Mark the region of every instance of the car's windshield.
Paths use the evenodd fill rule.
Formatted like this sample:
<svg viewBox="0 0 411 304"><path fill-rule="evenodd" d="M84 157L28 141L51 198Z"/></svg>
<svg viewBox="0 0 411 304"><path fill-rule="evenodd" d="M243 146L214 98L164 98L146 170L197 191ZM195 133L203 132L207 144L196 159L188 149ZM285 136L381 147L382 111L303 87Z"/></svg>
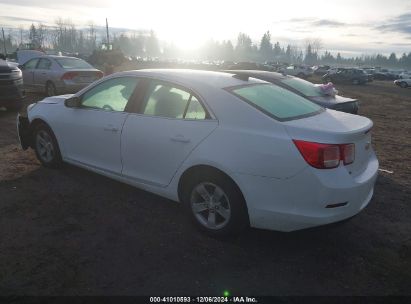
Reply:
<svg viewBox="0 0 411 304"><path fill-rule="evenodd" d="M270 116L278 120L289 120L301 117L310 116L320 112L323 110L320 106L290 91L275 85L269 84L253 84L226 89L238 97Z"/></svg>
<svg viewBox="0 0 411 304"><path fill-rule="evenodd" d="M286 78L280 81L284 84L299 92L305 96L311 97L324 96L324 94L321 89L310 82L303 80L299 78L293 78L289 77L291 78Z"/></svg>
<svg viewBox="0 0 411 304"><path fill-rule="evenodd" d="M60 66L64 69L91 69L94 67L92 66L83 60L76 58L67 58L62 57L64 58L57 58L56 60Z"/></svg>

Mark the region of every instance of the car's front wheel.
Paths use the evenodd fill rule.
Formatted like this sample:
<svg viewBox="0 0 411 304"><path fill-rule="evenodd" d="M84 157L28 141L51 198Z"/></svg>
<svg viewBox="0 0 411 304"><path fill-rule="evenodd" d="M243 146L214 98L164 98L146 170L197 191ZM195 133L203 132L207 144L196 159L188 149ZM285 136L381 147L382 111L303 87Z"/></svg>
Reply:
<svg viewBox="0 0 411 304"><path fill-rule="evenodd" d="M34 136L34 147L37 157L42 164L47 167L52 167L54 168L59 166L62 161L60 152L58 144L56 139L52 131L47 125L43 124L38 124L35 128L33 136Z"/></svg>
<svg viewBox="0 0 411 304"><path fill-rule="evenodd" d="M408 86L409 85L405 82L401 82L400 85L401 88L407 88Z"/></svg>
<svg viewBox="0 0 411 304"><path fill-rule="evenodd" d="M242 194L234 182L224 175L216 173L211 174L197 175L189 180L183 188L183 201L188 209L191 218L197 227L209 234L215 236L224 236L236 234L245 229L248 225L248 215L246 205Z"/></svg>

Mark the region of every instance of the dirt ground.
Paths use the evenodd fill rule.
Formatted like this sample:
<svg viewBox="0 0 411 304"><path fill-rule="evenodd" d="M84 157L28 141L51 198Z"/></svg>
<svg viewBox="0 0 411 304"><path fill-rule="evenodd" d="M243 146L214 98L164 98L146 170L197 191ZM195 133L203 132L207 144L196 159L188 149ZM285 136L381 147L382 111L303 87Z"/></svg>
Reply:
<svg viewBox="0 0 411 304"><path fill-rule="evenodd" d="M290 233L281 233L251 229L236 239L222 241L207 237L197 232L186 220L180 205L154 195L68 165L59 170L46 169L40 166L32 150L22 151L18 144L15 125L15 113L0 111L0 295L221 295L225 289L236 295L411 295L411 89L401 89L388 82L374 82L364 86L337 86L343 95L359 98L361 102L360 113L374 120L373 141L382 168L394 173L381 172L376 185L375 194L369 206L355 218L343 224ZM41 99L41 96L30 96L31 100Z"/></svg>

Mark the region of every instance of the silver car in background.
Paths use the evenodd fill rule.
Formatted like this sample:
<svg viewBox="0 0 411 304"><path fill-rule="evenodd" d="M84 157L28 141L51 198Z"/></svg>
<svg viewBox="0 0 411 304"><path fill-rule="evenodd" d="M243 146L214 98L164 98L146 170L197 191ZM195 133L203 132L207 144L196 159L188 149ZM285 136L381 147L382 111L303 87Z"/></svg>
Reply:
<svg viewBox="0 0 411 304"><path fill-rule="evenodd" d="M103 72L95 68L84 60L74 57L60 56L44 55L46 56L36 57L29 60L20 67L23 73L24 88L28 91L43 92L48 96L52 96L60 94L71 93L75 93L95 81L103 77Z"/></svg>

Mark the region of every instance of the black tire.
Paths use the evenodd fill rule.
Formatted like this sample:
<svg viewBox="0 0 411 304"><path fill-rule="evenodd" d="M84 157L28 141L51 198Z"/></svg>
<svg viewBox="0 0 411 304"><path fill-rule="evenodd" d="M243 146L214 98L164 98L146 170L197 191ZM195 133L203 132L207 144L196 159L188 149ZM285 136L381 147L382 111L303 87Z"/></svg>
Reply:
<svg viewBox="0 0 411 304"><path fill-rule="evenodd" d="M232 180L220 173L210 171L203 174L196 174L186 181L182 189L182 200L188 213L190 218L196 227L209 235L216 237L221 237L232 236L238 234L249 226L248 212L245 201L241 192L237 186ZM224 219L220 214L223 208L227 211L222 205L207 209L203 211L204 219L200 218L203 216L194 212L193 201L196 196L201 196L195 190L205 184L208 187L213 187L207 185L213 185L218 187L224 192L225 198L218 200L223 204L229 203L228 204L230 210L229 214L229 218L223 226L219 227L217 223L219 218ZM216 224L215 228L206 227L204 221L206 216L210 221L210 213L214 213L214 220ZM215 197L215 191L212 196Z"/></svg>
<svg viewBox="0 0 411 304"><path fill-rule="evenodd" d="M49 80L46 84L45 89L45 94L48 98L49 97L57 95L57 91L55 85L50 81Z"/></svg>
<svg viewBox="0 0 411 304"><path fill-rule="evenodd" d="M409 85L405 82L400 82L400 87L403 88L407 88L408 86Z"/></svg>
<svg viewBox="0 0 411 304"><path fill-rule="evenodd" d="M33 147L35 151L37 158L41 162L43 166L51 168L56 168L61 165L62 161L60 150L55 136L51 129L44 123L40 123L35 126L33 133Z"/></svg>

